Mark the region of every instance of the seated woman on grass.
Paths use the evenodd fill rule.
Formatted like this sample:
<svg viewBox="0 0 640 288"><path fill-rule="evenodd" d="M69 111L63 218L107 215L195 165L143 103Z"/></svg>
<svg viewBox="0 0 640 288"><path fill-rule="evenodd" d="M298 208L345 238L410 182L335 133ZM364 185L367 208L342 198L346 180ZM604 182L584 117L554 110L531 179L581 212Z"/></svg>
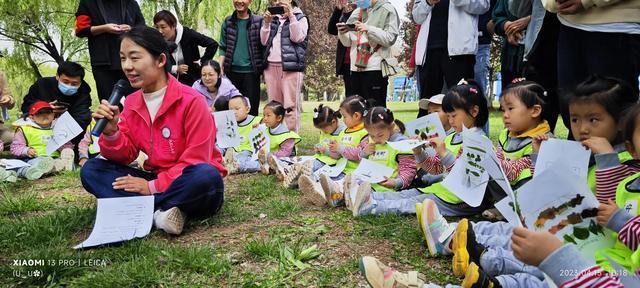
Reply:
<svg viewBox="0 0 640 288"><path fill-rule="evenodd" d="M147 27L137 27L122 36L120 55L122 68L132 86L139 90L126 98L123 112L103 99L93 116L97 119L109 119L99 142L103 159L94 158L86 162L81 171L81 180L85 190L99 198L105 198L150 195L155 196L154 226L171 234L181 234L187 216L191 217L212 215L219 211L223 202L223 177L227 174L221 163L221 154L215 147L216 129L205 100L192 88L182 85L169 73L167 64L168 46L158 31ZM140 150L149 156L144 163L144 171L126 166L138 156Z"/></svg>

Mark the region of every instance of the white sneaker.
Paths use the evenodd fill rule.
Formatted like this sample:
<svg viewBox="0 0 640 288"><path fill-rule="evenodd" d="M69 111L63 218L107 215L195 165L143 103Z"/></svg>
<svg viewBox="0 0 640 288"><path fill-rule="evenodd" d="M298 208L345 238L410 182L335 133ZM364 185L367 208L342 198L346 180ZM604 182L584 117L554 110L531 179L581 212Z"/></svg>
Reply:
<svg viewBox="0 0 640 288"><path fill-rule="evenodd" d="M355 195L357 189L356 178L352 173L348 173L343 180L343 189L345 196L344 195L345 200L345 204L347 208L351 209L353 205L352 200L352 195Z"/></svg>
<svg viewBox="0 0 640 288"><path fill-rule="evenodd" d="M317 206L324 206L327 202L324 192L320 184L312 179L311 177L305 175L299 176L298 185L300 190L303 194L303 199L307 202L309 202Z"/></svg>
<svg viewBox="0 0 640 288"><path fill-rule="evenodd" d="M55 163L54 159L48 156L41 156L41 158L36 165L33 165L27 168L25 172L25 178L29 180L33 180L41 178L44 175L49 173L53 171Z"/></svg>
<svg viewBox="0 0 640 288"><path fill-rule="evenodd" d="M284 181L285 176L287 171L285 171L285 168L275 155L271 154L267 157L267 162L268 162L270 169L271 167L275 171L276 177L278 181Z"/></svg>
<svg viewBox="0 0 640 288"><path fill-rule="evenodd" d="M228 172L228 174L233 174L237 173L238 169L238 162L235 156L235 152L232 148L228 148L224 155L223 165L224 165Z"/></svg>
<svg viewBox="0 0 640 288"><path fill-rule="evenodd" d="M154 223L157 228L162 230L169 234L177 235L181 234L184 226L186 217L182 211L177 207L173 207L165 211L157 210L154 213Z"/></svg>
<svg viewBox="0 0 640 288"><path fill-rule="evenodd" d="M363 183L359 185L356 193L355 202L353 203L352 212L353 216L355 217L372 214L371 212L376 207L372 198L372 191L371 184L367 182L363 182Z"/></svg>
<svg viewBox="0 0 640 288"><path fill-rule="evenodd" d="M0 168L0 182L9 182L13 183L17 181L17 174L15 171L11 170L7 170L1 167Z"/></svg>
<svg viewBox="0 0 640 288"><path fill-rule="evenodd" d="M420 216L418 220L424 237L426 241L429 252L432 256L439 255L449 255L452 253L448 246L451 236L455 230L456 224L450 224L440 213L436 203L432 200L426 199L419 205L421 210L419 214L417 210L416 213Z"/></svg>
<svg viewBox="0 0 640 288"><path fill-rule="evenodd" d="M55 172L68 171L73 171L74 165L74 160L75 154L73 150L69 148L66 148L61 151L59 159L55 159L54 166L55 166L54 170Z"/></svg>
<svg viewBox="0 0 640 288"><path fill-rule="evenodd" d="M284 186L290 188L294 188L299 185L298 184L298 179L299 179L301 175L302 167L299 163L297 163L283 169L284 170L283 183Z"/></svg>
<svg viewBox="0 0 640 288"><path fill-rule="evenodd" d="M320 174L320 183L324 193L327 202L330 206L334 207L338 207L344 205L344 194L342 190L342 186L335 181L331 180L329 176L325 174Z"/></svg>

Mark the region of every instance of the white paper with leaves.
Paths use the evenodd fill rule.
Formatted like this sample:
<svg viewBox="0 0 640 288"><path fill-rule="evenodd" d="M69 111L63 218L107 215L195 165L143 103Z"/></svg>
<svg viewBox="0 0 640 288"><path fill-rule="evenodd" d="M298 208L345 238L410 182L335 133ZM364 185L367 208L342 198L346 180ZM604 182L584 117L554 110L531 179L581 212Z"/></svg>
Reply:
<svg viewBox="0 0 640 288"><path fill-rule="evenodd" d="M248 135L252 148L253 152L251 160L258 160L258 153L260 149L264 149L265 153L270 153L270 139L267 133L268 133L266 125L260 124L255 128L250 131Z"/></svg>
<svg viewBox="0 0 640 288"><path fill-rule="evenodd" d="M241 142L241 137L238 130L238 125L233 111L221 111L219 112L214 112L213 114L217 131L216 136L216 141L217 145L221 148L227 148L239 146Z"/></svg>
<svg viewBox="0 0 640 288"><path fill-rule="evenodd" d="M53 136L48 142L46 147L46 151L47 155L49 155L77 136L77 135L81 134L83 130L71 115L67 112L65 112L57 119L53 125Z"/></svg>
<svg viewBox="0 0 640 288"><path fill-rule="evenodd" d="M555 162L540 173L536 170L537 176L518 189L517 197L520 214L526 227L533 231L547 231L554 235L566 244L574 244L581 253L588 259L593 259L595 252L613 246L614 240L609 231L598 225L596 219L599 203L585 181L576 175L566 173L570 168L565 163Z"/></svg>

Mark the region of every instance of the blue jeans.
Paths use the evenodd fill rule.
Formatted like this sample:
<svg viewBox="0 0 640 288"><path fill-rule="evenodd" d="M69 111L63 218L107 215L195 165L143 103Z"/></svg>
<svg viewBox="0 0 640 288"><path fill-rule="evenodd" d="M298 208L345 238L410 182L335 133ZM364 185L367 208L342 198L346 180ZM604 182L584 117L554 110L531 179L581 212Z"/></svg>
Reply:
<svg viewBox="0 0 640 288"><path fill-rule="evenodd" d="M476 56L476 60L474 68L475 79L481 87L483 94L488 100L492 98L488 94L492 91L488 91L488 87L490 62L490 44L479 44ZM483 131L489 136L489 122L488 120L484 127L482 127Z"/></svg>
<svg viewBox="0 0 640 288"><path fill-rule="evenodd" d="M182 175L175 179L166 191L153 195L155 199L155 209L167 210L173 207L178 207L190 217L201 217L216 214L223 205L224 197L224 185L223 180L218 170L209 164L202 163L188 166L184 168ZM95 158L87 161L81 170L80 176L83 187L97 198L106 198L139 196L139 194L125 191L121 189L113 189L112 184L116 178L129 175L151 181L157 178L156 174L114 163L108 160Z"/></svg>

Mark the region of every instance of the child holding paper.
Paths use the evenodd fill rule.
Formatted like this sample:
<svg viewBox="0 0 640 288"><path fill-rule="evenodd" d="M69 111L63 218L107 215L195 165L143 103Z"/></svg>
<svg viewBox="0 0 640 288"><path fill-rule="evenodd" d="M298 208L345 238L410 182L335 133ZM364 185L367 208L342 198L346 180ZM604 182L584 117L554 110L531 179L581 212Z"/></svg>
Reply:
<svg viewBox="0 0 640 288"><path fill-rule="evenodd" d="M48 102L42 101L37 101L30 106L29 111L29 122L17 128L10 149L13 155L19 158L23 158L30 159L26 162L31 166L19 168L17 172L18 176L31 180L38 179L44 175L52 172L73 170L73 164L74 158L73 145L69 142L65 144L55 151L49 156L45 153L48 141L54 137L53 124L55 117L52 106Z"/></svg>
<svg viewBox="0 0 640 288"><path fill-rule="evenodd" d="M354 95L348 97L340 103L340 113L347 128L342 131L337 139L331 140L328 145L331 158L335 159L346 158L347 162L344 172L346 174L350 173L356 169L361 159L361 153L368 143L368 132L364 126L364 119L365 115L368 111L370 104L360 96ZM320 200L317 205L327 203L333 207L344 205L344 193L340 186L346 183L343 180L331 181L331 178L325 176L326 179L322 185L322 190L325 197L324 203Z"/></svg>
<svg viewBox="0 0 640 288"><path fill-rule="evenodd" d="M406 136L394 131L394 116L392 111L383 107L374 107L366 112L364 124L369 134L369 140L366 146L362 146L361 157L394 169L393 173L381 183L370 183L359 180L353 173L346 176L344 188L333 184L325 175L321 175L321 183L331 189L332 194L337 193L333 191L343 189L344 196L347 207L351 209L353 216L358 216L377 213L375 209L385 212L389 210L400 209L394 204L406 198L404 191L399 193L392 193L404 189L410 185L416 174L416 165L411 150L401 151L388 143L407 140ZM410 205L415 206L415 202ZM351 203L354 198L355 202Z"/></svg>
<svg viewBox="0 0 640 288"><path fill-rule="evenodd" d="M315 172L326 165L334 166L338 163L338 159L333 158L328 145L333 141L339 142L341 133L346 129L346 125L342 122L338 122L341 115L339 111L335 111L329 107L320 104L314 111L313 120L314 126L321 131L319 142L315 145L314 149L316 153L313 161L302 164L295 164L292 172L285 177L285 185L289 182L295 181L295 174L299 175L297 183L306 200L316 205L322 205L326 203L326 199L318 178L314 176ZM342 179L345 173L340 173L334 180Z"/></svg>
<svg viewBox="0 0 640 288"><path fill-rule="evenodd" d="M277 169L277 161L277 157L285 157L296 156L295 145L302 140L297 133L290 131L285 121L286 113L292 111L292 108L285 108L280 102L272 100L263 109L263 122L268 128L267 135L269 138L270 149L268 155L264 149L261 149L258 154L258 158L261 165L260 168L261 172L266 175L270 174L270 161L273 169Z"/></svg>
<svg viewBox="0 0 640 288"><path fill-rule="evenodd" d="M235 173L248 173L260 171L260 163L252 158L253 151L249 137L250 132L261 123L263 117L257 116L249 115L250 108L250 102L248 98L241 95L237 95L229 98L229 110L233 111L238 125L238 132L241 138L241 143L236 147L227 149L224 155L224 160L223 164L228 170L230 174Z"/></svg>

